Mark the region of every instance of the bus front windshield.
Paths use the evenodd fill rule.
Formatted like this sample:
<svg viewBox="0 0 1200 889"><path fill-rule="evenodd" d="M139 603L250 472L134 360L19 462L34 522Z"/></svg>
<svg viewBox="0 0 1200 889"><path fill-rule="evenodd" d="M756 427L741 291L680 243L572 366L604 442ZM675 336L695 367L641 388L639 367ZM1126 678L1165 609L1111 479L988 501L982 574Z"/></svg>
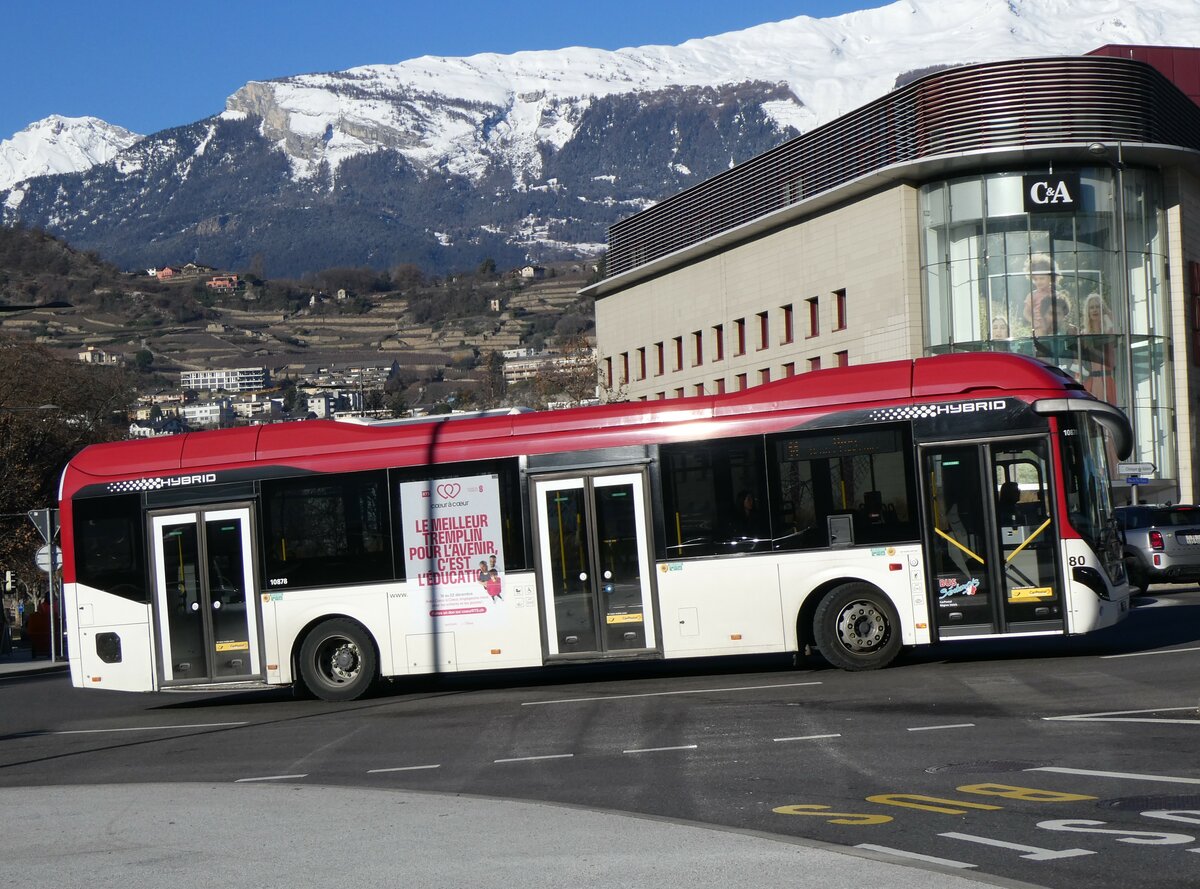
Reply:
<svg viewBox="0 0 1200 889"><path fill-rule="evenodd" d="M1071 525L1089 544L1099 557L1111 581L1118 584L1123 578L1123 566L1110 493L1109 447L1102 426L1087 414L1059 416L1064 468L1064 490Z"/></svg>

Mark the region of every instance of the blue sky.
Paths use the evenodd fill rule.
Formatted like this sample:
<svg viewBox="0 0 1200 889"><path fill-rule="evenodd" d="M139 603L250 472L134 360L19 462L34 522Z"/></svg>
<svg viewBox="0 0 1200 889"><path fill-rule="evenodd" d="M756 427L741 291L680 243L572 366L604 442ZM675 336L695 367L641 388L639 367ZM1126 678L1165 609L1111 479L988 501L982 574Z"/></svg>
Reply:
<svg viewBox="0 0 1200 889"><path fill-rule="evenodd" d="M0 140L48 115L95 116L143 134L191 122L224 110L224 98L248 81L376 63L392 63L422 55L452 55L560 48L575 45L612 49L645 44L670 44L802 15L826 17L887 4L888 0L551 0L355 0L341 5L331 0L209 0L200 4L155 0L0 0L0 28L5 34L0 62L5 87L0 96Z"/></svg>

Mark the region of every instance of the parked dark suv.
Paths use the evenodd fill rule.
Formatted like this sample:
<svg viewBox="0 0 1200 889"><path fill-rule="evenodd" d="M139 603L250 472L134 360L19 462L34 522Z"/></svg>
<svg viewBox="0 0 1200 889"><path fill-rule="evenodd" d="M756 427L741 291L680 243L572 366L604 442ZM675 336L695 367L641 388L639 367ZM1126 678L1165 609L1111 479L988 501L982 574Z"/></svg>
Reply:
<svg viewBox="0 0 1200 889"><path fill-rule="evenodd" d="M1135 594L1144 594L1151 583L1200 583L1200 506L1183 504L1162 506L1148 504L1115 508L1115 512L1122 534L1124 555L1130 586Z"/></svg>

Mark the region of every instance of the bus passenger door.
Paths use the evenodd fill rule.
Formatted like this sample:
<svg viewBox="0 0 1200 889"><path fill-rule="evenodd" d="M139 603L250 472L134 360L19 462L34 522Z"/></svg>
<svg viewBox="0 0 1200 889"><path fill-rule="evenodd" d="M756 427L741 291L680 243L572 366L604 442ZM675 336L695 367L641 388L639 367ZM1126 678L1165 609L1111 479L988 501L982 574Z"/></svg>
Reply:
<svg viewBox="0 0 1200 889"><path fill-rule="evenodd" d="M938 638L1049 632L1060 632L1063 627L1061 578L1058 570L1057 539L1049 494L1048 442L1043 438L982 444L934 446L922 449L926 539L930 589Z"/></svg>
<svg viewBox="0 0 1200 889"><path fill-rule="evenodd" d="M626 655L651 655L657 653L655 590L643 472L536 480L532 486L537 527L538 578L547 658L582 656L586 658Z"/></svg>
<svg viewBox="0 0 1200 889"><path fill-rule="evenodd" d="M150 518L154 565L156 628L159 642L162 685L246 680L261 677L258 600L254 583L250 508L238 507L155 514Z"/></svg>

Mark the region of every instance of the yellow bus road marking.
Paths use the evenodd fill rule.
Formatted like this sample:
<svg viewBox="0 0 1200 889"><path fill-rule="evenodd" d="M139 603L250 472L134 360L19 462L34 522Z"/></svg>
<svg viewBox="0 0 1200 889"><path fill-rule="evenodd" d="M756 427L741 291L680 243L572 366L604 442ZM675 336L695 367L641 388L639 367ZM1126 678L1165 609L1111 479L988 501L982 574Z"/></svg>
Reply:
<svg viewBox="0 0 1200 889"><path fill-rule="evenodd" d="M935 857L873 844L858 844L855 848L881 853L887 855L960 869L976 869L977 865L954 860Z"/></svg>
<svg viewBox="0 0 1200 889"><path fill-rule="evenodd" d="M743 687L724 687L688 690L667 691L661 692L603 696L542 701L530 701L522 702L522 706L592 702L598 702L628 699L691 694L718 693L780 689L821 685L820 681Z"/></svg>
<svg viewBox="0 0 1200 889"><path fill-rule="evenodd" d="M1105 777L1119 779L1164 783L1171 783L1200 785L1200 778L1179 777L1117 772L1059 767L1038 767L1025 771L1034 771L1093 777Z"/></svg>
<svg viewBox="0 0 1200 889"><path fill-rule="evenodd" d="M440 764L431 764L427 765L419 765L403 767L384 768L368 770L367 774L372 774L409 771L426 770L436 769L440 768Z"/></svg>

